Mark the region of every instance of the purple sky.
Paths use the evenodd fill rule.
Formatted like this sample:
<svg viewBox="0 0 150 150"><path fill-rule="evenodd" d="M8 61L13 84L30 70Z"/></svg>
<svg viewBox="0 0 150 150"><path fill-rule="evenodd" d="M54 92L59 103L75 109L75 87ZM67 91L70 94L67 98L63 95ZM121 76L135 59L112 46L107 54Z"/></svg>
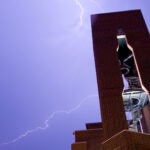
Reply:
<svg viewBox="0 0 150 150"><path fill-rule="evenodd" d="M146 0L127 0L123 2L119 0L113 0L109 1L103 0L4 0L0 2L0 103L1 101L0 110L0 150L69 150L71 145L74 141L73 131L85 128L84 124L87 122L96 122L101 120L97 92L97 87L93 53L92 45L90 21L90 14L101 13L134 9L141 9L149 30L150 28L150 18L149 11L150 1Z"/></svg>

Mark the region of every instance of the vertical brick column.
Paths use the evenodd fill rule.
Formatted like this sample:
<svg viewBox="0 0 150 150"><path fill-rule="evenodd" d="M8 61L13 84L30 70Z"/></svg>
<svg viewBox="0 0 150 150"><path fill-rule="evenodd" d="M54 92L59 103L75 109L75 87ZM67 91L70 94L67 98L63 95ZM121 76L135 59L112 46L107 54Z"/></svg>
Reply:
<svg viewBox="0 0 150 150"><path fill-rule="evenodd" d="M115 134L123 130L123 129L127 129L127 124L124 110L122 97L123 85L120 71L119 62L118 64L117 50L118 42L117 44L116 34L117 26L116 26L112 28L112 23L114 18L109 14L109 15L105 14L102 14L98 15L93 15L92 18L92 26L93 44L95 60L96 69L98 86L100 98L100 103L102 119L103 130L104 138L105 140L109 138Z"/></svg>

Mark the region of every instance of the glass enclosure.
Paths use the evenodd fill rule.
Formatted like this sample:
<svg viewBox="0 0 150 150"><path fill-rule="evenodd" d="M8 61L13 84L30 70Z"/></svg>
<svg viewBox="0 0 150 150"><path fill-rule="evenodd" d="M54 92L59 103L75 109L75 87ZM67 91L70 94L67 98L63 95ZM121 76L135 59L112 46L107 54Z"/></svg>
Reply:
<svg viewBox="0 0 150 150"><path fill-rule="evenodd" d="M142 115L141 111L149 102L147 93L142 89L141 85L137 71L134 59L134 55L128 46L126 36L119 31L120 34L117 36L118 44L119 45L117 51L120 68L124 85L123 94L122 92L124 106L126 114L127 121L129 126L129 130L131 130L139 132L143 132L142 126L141 123Z"/></svg>

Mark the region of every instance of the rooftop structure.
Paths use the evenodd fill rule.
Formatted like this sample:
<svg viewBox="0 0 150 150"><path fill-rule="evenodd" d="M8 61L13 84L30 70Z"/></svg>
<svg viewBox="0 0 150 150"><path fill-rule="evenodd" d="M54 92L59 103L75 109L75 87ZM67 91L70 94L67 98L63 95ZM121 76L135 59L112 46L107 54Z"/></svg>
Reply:
<svg viewBox="0 0 150 150"><path fill-rule="evenodd" d="M149 32L144 21L142 14L140 10L132 10L130 11L118 12L102 14L92 15L91 19L93 42L94 53L96 70L101 113L102 119L102 123L91 123L86 125L87 130L79 131L75 131L75 142L72 146L72 150L101 150L99 149L108 150L132 150L140 150L141 148L146 150L150 149L150 143L149 145L150 135L150 106L149 102L150 94L150 47L150 39Z"/></svg>

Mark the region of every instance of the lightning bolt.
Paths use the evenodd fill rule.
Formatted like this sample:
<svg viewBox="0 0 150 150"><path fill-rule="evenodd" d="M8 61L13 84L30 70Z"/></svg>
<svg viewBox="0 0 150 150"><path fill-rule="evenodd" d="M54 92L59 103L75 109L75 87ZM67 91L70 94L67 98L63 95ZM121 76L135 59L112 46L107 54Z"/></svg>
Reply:
<svg viewBox="0 0 150 150"><path fill-rule="evenodd" d="M73 0L77 6L78 6L80 11L79 16L79 21L76 27L75 27L77 30L81 28L83 25L83 18L85 13L85 9L83 5L80 0ZM98 10L103 10L99 3L97 1L93 0L89 0L90 3L92 3L100 9Z"/></svg>
<svg viewBox="0 0 150 150"><path fill-rule="evenodd" d="M56 116L63 113L68 115L75 111L77 111L85 102L91 98L99 96L96 94L92 94L94 95L90 95L82 99L80 103L76 106L68 110L59 110L54 112L48 116L46 120L45 120L43 124L44 124L43 126L39 126L32 129L28 130L22 134L15 138L10 141L0 144L0 146L5 145L12 144L26 137L31 134L42 130L46 130L49 126L49 122ZM83 19L85 12L84 6L83 5L80 0L73 0L77 6L78 6L80 11L79 16L79 21L76 27L76 29L80 29L83 25ZM100 5L94 0L88 0L97 6L100 7Z"/></svg>
<svg viewBox="0 0 150 150"><path fill-rule="evenodd" d="M80 0L73 0L78 7L79 7L80 11L79 17L79 21L76 27L78 29L82 27L83 25L83 21L84 11L85 13L83 5L81 4Z"/></svg>
<svg viewBox="0 0 150 150"><path fill-rule="evenodd" d="M94 95L90 95L88 96L83 98L79 104L72 108L68 110L59 110L54 112L50 115L48 117L44 122L44 125L43 126L39 126L32 129L28 130L24 133L20 135L16 138L15 138L10 141L0 144L0 146L11 144L12 144L24 138L33 133L37 132L41 130L46 130L49 126L49 124L50 120L51 120L56 116L63 113L65 114L69 114L68 115L75 111L77 111L85 102L94 97L95 97L99 96L96 94L92 94Z"/></svg>

